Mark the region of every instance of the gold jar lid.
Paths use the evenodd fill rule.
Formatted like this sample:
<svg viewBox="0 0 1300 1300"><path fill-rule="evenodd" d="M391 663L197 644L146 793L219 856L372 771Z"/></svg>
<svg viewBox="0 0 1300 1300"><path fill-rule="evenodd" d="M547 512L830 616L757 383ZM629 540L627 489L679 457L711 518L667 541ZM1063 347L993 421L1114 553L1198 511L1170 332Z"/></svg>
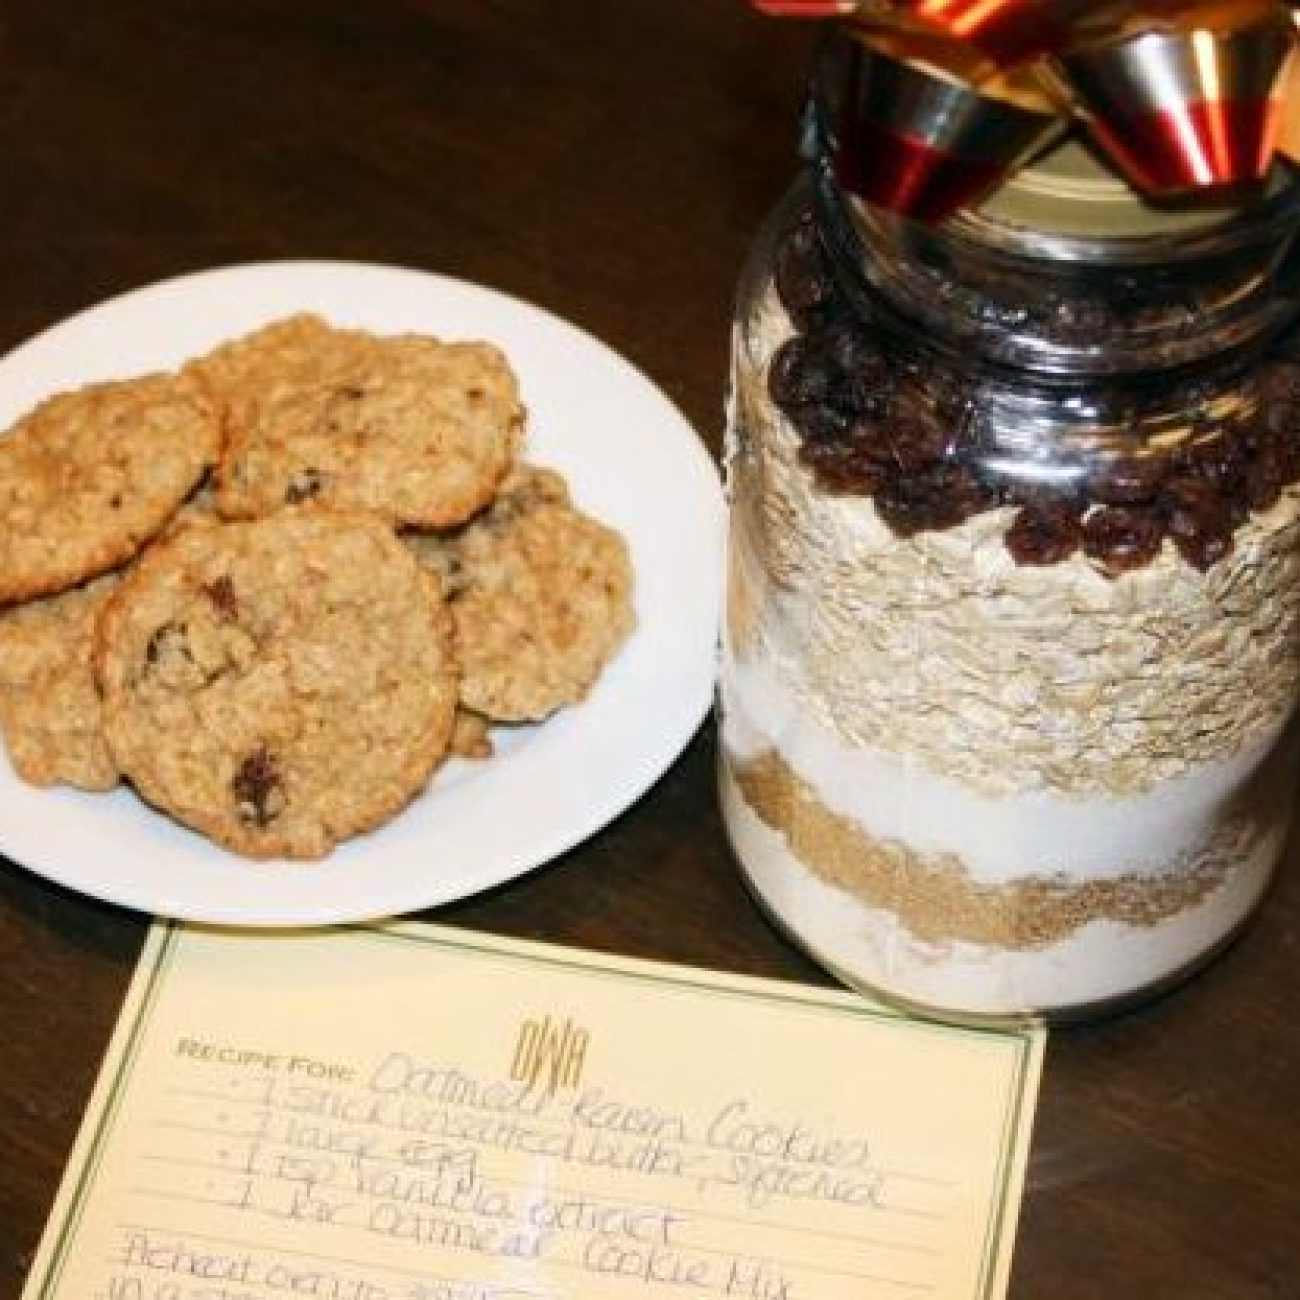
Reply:
<svg viewBox="0 0 1300 1300"><path fill-rule="evenodd" d="M1139 195L1078 140L1068 140L1018 172L974 211L957 220L976 229L982 241L1012 245L1044 236L1050 241L1082 241L1104 257L1107 246L1122 259L1126 246L1148 245L1164 237L1207 234L1231 224L1239 215L1285 187L1285 181L1277 171L1262 195L1257 192L1212 204L1201 194L1195 201L1177 205L1152 203Z"/></svg>

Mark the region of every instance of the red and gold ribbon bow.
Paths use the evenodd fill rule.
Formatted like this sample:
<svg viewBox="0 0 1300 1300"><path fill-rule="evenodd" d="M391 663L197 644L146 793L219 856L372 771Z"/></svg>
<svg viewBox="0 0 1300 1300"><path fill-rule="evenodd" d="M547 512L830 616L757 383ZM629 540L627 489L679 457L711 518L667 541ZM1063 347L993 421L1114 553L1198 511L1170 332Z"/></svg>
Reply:
<svg viewBox="0 0 1300 1300"><path fill-rule="evenodd" d="M936 222L984 196L1028 159L1073 127L1085 132L1099 153L1142 194L1153 199L1227 190L1263 180L1279 152L1300 154L1300 59L1296 59L1297 23L1291 5L1275 0L1146 0L1138 5L1076 0L749 0L756 10L780 16L843 18L852 67L839 79L839 96L827 128L843 182L872 203L909 216Z"/></svg>

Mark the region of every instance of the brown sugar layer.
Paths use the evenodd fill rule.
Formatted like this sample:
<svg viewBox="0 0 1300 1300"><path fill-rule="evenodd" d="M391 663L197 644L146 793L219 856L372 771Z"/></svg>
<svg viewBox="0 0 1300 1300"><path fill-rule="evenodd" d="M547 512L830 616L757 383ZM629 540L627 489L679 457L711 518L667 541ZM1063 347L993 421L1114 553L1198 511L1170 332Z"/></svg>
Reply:
<svg viewBox="0 0 1300 1300"><path fill-rule="evenodd" d="M1246 805L1229 818L1198 852L1188 854L1160 873L1134 873L1076 883L1061 875L1038 874L995 885L973 881L956 854L925 855L897 841L873 837L855 820L829 808L776 751L768 750L732 766L738 790L753 813L787 842L790 850L817 879L849 894L867 908L892 914L920 941L935 944L961 942L1006 950L1040 950L1062 941L1095 920L1148 929L1202 904L1250 854L1262 831Z"/></svg>

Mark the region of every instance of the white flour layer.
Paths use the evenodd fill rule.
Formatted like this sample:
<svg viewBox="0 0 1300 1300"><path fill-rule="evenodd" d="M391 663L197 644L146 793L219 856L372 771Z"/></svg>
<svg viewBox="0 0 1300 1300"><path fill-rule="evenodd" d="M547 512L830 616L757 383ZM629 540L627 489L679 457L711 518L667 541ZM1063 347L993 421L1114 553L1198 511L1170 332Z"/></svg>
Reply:
<svg viewBox="0 0 1300 1300"><path fill-rule="evenodd" d="M909 1003L973 1015L1003 1016L1060 1012L1126 997L1176 974L1231 935L1251 912L1267 883L1283 832L1261 837L1250 856L1201 903L1154 926L1131 926L1104 919L1090 921L1057 943L1042 948L1006 950L959 942L932 944L919 941L892 914L868 907L849 893L824 883L791 853L786 838L759 819L741 796L724 763L721 780L722 802L729 833L751 883L760 898L822 964L850 984Z"/></svg>

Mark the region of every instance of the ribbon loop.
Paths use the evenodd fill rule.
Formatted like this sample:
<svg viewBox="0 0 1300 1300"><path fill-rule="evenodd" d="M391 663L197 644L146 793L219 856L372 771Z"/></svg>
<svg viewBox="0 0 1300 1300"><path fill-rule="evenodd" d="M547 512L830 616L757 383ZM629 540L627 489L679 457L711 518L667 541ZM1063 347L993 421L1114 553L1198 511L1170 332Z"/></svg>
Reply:
<svg viewBox="0 0 1300 1300"><path fill-rule="evenodd" d="M1300 71L1296 68L1297 16L1279 0L1154 0L1134 6L1076 0L749 0L766 14L843 17L853 64L831 124L834 158L842 183L878 207L934 222L981 198L1052 141L1072 128L1085 132L1099 153L1142 195L1157 199L1222 192L1263 181L1282 147L1300 139Z"/></svg>

